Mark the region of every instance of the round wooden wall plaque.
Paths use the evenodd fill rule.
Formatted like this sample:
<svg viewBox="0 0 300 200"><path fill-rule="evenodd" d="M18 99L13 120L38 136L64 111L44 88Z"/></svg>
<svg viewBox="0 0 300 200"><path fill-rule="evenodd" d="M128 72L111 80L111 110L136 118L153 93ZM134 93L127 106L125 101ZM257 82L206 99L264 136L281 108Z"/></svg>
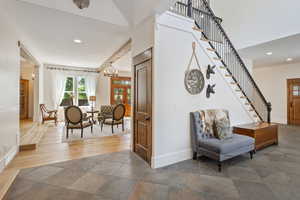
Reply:
<svg viewBox="0 0 300 200"><path fill-rule="evenodd" d="M185 80L184 78L185 83L185 87L188 92L193 95L195 95L200 93L203 91L205 84L205 80L202 72L198 69L191 69L193 70L188 70L185 74Z"/></svg>

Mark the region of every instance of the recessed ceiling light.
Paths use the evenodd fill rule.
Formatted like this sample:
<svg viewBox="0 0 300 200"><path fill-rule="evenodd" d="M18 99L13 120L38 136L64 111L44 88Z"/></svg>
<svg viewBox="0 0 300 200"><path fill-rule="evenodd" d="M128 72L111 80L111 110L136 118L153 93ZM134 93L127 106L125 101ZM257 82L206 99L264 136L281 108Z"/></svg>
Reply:
<svg viewBox="0 0 300 200"><path fill-rule="evenodd" d="M272 55L274 53L270 52L265 53L268 55Z"/></svg>
<svg viewBox="0 0 300 200"><path fill-rule="evenodd" d="M79 44L83 42L79 39L74 39L74 41L73 39L74 43L75 43Z"/></svg>
<svg viewBox="0 0 300 200"><path fill-rule="evenodd" d="M289 62L293 60L292 58L287 58L286 61Z"/></svg>

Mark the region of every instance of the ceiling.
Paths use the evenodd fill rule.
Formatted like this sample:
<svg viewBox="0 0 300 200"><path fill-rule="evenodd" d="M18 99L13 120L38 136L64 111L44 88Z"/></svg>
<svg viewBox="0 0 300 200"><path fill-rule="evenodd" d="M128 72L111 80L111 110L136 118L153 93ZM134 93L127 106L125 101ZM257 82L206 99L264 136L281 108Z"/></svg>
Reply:
<svg viewBox="0 0 300 200"><path fill-rule="evenodd" d="M29 46L35 49L34 56L44 63L46 63L84 67L91 67L95 68L100 66L100 64L125 42L129 39L129 30L127 26L120 26L107 22L98 20L91 17L82 17L81 15L50 8L29 3L22 1L18 1L16 5L17 11L18 27L24 36L25 34L30 42ZM72 40L77 39L82 40L83 44L75 44ZM93 12L89 13L92 17ZM62 2L66 0L59 0Z"/></svg>
<svg viewBox="0 0 300 200"><path fill-rule="evenodd" d="M114 67L120 71L131 71L132 61L132 53L133 52L129 51L118 60L114 63L113 64Z"/></svg>
<svg viewBox="0 0 300 200"><path fill-rule="evenodd" d="M57 10L66 12L72 14L102 21L117 25L123 26L127 26L128 24L127 20L125 18L120 11L116 6L114 2L110 0L91 0L89 8L81 10L77 8L75 4L74 5L73 0L20 0L22 1L42 6L53 9L57 9Z"/></svg>
<svg viewBox="0 0 300 200"><path fill-rule="evenodd" d="M253 60L254 67L261 67L277 65L281 65L287 63L291 63L300 62L300 45L299 47L300 39L300 34L296 34L291 36L275 40L265 43L250 47L239 50L240 55L245 58ZM293 60L294 61L287 62L287 58L292 58ZM270 52L274 53L272 55L268 55L265 53Z"/></svg>
<svg viewBox="0 0 300 200"><path fill-rule="evenodd" d="M300 1L290 0L276 0L278 1L270 0L210 0L212 8L217 16L223 18L222 25L233 44L238 49L246 48L263 43L300 33L300 24L299 15Z"/></svg>
<svg viewBox="0 0 300 200"><path fill-rule="evenodd" d="M80 10L74 5L72 0L14 0L16 6L17 26L21 36L21 40L36 58L42 63L46 63L71 66L97 68L130 38L131 29L145 18L152 14L159 9L167 8L165 0L91 0L90 7L86 9ZM78 39L82 40L82 44L74 44L73 39Z"/></svg>

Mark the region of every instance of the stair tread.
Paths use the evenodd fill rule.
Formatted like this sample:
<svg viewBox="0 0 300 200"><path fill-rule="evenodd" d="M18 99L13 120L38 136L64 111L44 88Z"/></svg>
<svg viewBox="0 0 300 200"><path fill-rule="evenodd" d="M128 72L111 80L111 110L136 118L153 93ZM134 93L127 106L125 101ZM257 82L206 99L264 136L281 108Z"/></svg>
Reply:
<svg viewBox="0 0 300 200"><path fill-rule="evenodd" d="M192 28L192 29L196 31L203 32L203 30L195 26Z"/></svg>
<svg viewBox="0 0 300 200"><path fill-rule="evenodd" d="M216 52L216 50L212 48L207 48L208 51Z"/></svg>
<svg viewBox="0 0 300 200"><path fill-rule="evenodd" d="M221 61L223 59L216 57L212 58L215 60Z"/></svg>
<svg viewBox="0 0 300 200"><path fill-rule="evenodd" d="M218 43L223 44L223 42L214 40L208 39L202 37L201 39L200 37L200 40L208 42L214 42Z"/></svg>

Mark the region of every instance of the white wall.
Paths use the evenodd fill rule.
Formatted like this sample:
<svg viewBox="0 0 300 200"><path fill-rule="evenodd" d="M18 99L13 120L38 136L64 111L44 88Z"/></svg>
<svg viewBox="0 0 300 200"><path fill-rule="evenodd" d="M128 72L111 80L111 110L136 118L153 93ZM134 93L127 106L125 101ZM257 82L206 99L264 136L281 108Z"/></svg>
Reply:
<svg viewBox="0 0 300 200"><path fill-rule="evenodd" d="M300 63L294 63L292 64L281 65L275 66L254 68L254 78L266 99L272 103L271 121L281 123L287 124L287 79L300 78Z"/></svg>
<svg viewBox="0 0 300 200"><path fill-rule="evenodd" d="M160 167L191 158L191 145L189 127L189 113L195 111L202 109L216 109L220 108L229 110L232 125L254 122L244 108L239 98L225 81L219 72L212 76L211 83L216 83L216 93L208 100L205 95L206 86L202 93L194 96L189 94L184 87L184 75L188 65L189 60L192 54L192 41L199 41L199 37L192 34L193 21L167 12L156 19L155 32L154 62L153 77L153 142L154 148L152 161L153 167ZM202 70L205 74L207 64L213 64L203 50L200 44L197 42L197 54L202 66ZM206 85L210 82L206 80Z"/></svg>
<svg viewBox="0 0 300 200"><path fill-rule="evenodd" d="M239 49L255 45L277 39L291 35L296 34L300 32L300 27L299 14L300 2L293 0L281 0L277 1L271 0L220 0L211 0L211 6L215 12L215 14L223 19L222 25L235 46Z"/></svg>
<svg viewBox="0 0 300 200"><path fill-rule="evenodd" d="M16 31L14 28L15 20L14 18L10 17L10 6L11 1L0 0L0 60L0 83L3 92L0 98L0 124L1 128L0 135L0 171L2 170L5 164L7 164L17 151L18 147L19 123L19 89L20 67L20 54L18 46L17 47L18 37Z"/></svg>
<svg viewBox="0 0 300 200"><path fill-rule="evenodd" d="M133 57L153 46L154 42L154 17L152 16L147 18L138 25L137 26L133 28L131 35L132 41L132 57Z"/></svg>
<svg viewBox="0 0 300 200"><path fill-rule="evenodd" d="M103 75L103 72L101 72L99 78L98 82L98 86L97 90L99 91L99 100L97 100L97 108L100 108L101 105L110 105L111 103L110 99L111 97L111 78L107 77ZM131 77L131 72L129 71L120 71L119 74L120 77Z"/></svg>

